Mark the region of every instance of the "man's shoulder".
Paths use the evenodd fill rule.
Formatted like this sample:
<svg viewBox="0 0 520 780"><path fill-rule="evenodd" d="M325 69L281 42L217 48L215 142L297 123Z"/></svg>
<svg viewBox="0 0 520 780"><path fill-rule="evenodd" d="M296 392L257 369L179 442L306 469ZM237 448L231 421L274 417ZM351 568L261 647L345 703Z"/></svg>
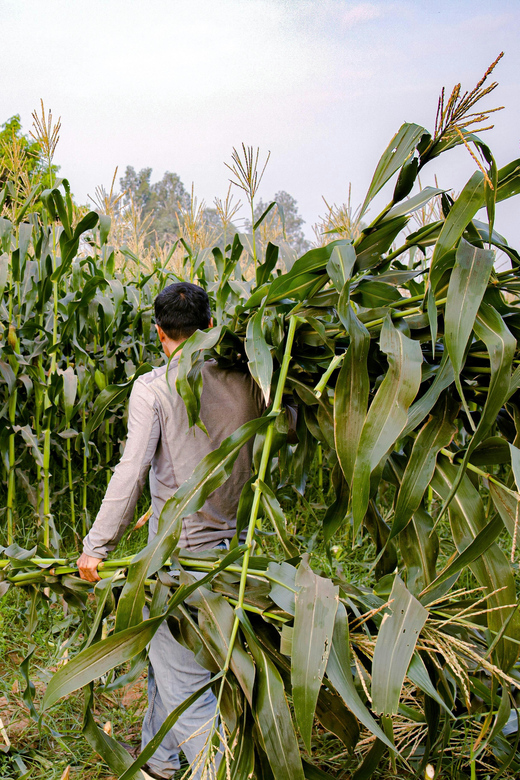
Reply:
<svg viewBox="0 0 520 780"><path fill-rule="evenodd" d="M154 368L150 371L138 377L133 384L132 395L145 398L151 401L154 399L157 386L164 383L166 375L167 365L164 365L159 367ZM172 379L170 371L170 381Z"/></svg>
<svg viewBox="0 0 520 780"><path fill-rule="evenodd" d="M166 374L167 366L165 363L164 365L154 368L150 371L142 375L136 380L135 384L140 384L144 386L150 386L164 378Z"/></svg>

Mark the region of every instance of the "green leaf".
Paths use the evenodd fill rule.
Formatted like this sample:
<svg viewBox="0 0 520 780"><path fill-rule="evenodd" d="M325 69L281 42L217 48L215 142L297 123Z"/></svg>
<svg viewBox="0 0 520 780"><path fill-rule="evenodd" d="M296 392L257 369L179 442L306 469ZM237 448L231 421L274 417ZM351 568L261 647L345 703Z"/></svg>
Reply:
<svg viewBox="0 0 520 780"><path fill-rule="evenodd" d="M152 365L145 363L138 368L133 376L129 381L115 385L109 385L99 393L93 405L88 421L85 432L85 442L88 442L92 434L102 423L110 407L118 406L125 399L132 387L134 382L139 376L152 370Z"/></svg>
<svg viewBox="0 0 520 780"><path fill-rule="evenodd" d="M73 368L70 365L63 373L63 394L66 422L69 423L72 417L74 405L76 398L78 380Z"/></svg>
<svg viewBox="0 0 520 780"><path fill-rule="evenodd" d="M104 214L99 214L99 232L100 246L103 246L107 241L111 226L111 216Z"/></svg>
<svg viewBox="0 0 520 780"><path fill-rule="evenodd" d="M326 269L337 291L341 293L344 286L350 279L356 260L356 252L354 248L351 244L347 244L334 247L332 254L327 264Z"/></svg>
<svg viewBox="0 0 520 780"><path fill-rule="evenodd" d="M439 704L446 712L450 717L454 717L442 698L434 686L431 680L427 669L417 650L413 655L409 665L408 670L406 675L410 681Z"/></svg>
<svg viewBox="0 0 520 780"><path fill-rule="evenodd" d="M244 304L245 310L259 306L267 295L267 303L272 304L285 298L302 299L306 296L310 297L313 293L314 288L319 289L328 281L328 276L324 273L325 269L335 247L350 245L351 242L344 239L331 242L324 247L313 249L306 253L294 263L289 272L275 278L270 285L264 285L253 292L251 296Z"/></svg>
<svg viewBox="0 0 520 780"><path fill-rule="evenodd" d="M439 539L434 530L433 518L420 506L414 513L410 521L401 532L399 538L399 545L402 557L407 571L406 582L409 591L416 596L436 577L436 563L439 551Z"/></svg>
<svg viewBox="0 0 520 780"><path fill-rule="evenodd" d="M336 450L341 467L347 483L351 485L359 442L366 416L370 384L367 366L370 337L368 330L360 323L350 303L346 311L346 325L350 338L350 344L336 383L334 399L334 433Z"/></svg>
<svg viewBox="0 0 520 780"><path fill-rule="evenodd" d="M516 159L500 169L498 172L497 202L507 199L520 193L520 159Z"/></svg>
<svg viewBox="0 0 520 780"><path fill-rule="evenodd" d="M271 273L275 267L278 259L279 247L270 242L269 242L266 249L265 256L265 262L257 267L256 274L256 286L260 287L267 282Z"/></svg>
<svg viewBox="0 0 520 780"><path fill-rule="evenodd" d="M316 716L323 727L337 736L349 750L353 750L359 738L359 726L357 720L353 714L348 710L339 694L333 692L322 686L318 698L316 709Z"/></svg>
<svg viewBox="0 0 520 780"><path fill-rule="evenodd" d="M3 298L4 290L6 285L9 268L9 256L4 252L0 257L0 298Z"/></svg>
<svg viewBox="0 0 520 780"><path fill-rule="evenodd" d="M397 134L393 138L379 161L374 174L366 196L360 211L360 219L366 210L369 203L377 193L391 177L407 160L413 153L423 134L426 132L424 128L415 124L405 123L401 127Z"/></svg>
<svg viewBox="0 0 520 780"><path fill-rule="evenodd" d="M219 340L222 334L222 327L215 327L205 331L197 330L184 342L179 360L176 382L176 389L184 402L190 427L196 424L207 434L205 427L200 419L200 397L202 389L202 381L201 374L204 363L204 351L213 348Z"/></svg>
<svg viewBox="0 0 520 780"><path fill-rule="evenodd" d="M279 564L271 561L268 565L268 572L270 576L271 587L270 596L275 603L290 615L295 615L295 597L297 590L295 582L296 576L296 568L287 562L283 562Z"/></svg>
<svg viewBox="0 0 520 780"><path fill-rule="evenodd" d="M115 774L119 776L124 773L133 765L133 760L128 752L117 740L110 736L101 728L95 722L91 707L87 701L83 727L83 734L95 752L99 754ZM144 780L144 775L137 770L129 776L134 780Z"/></svg>
<svg viewBox="0 0 520 780"><path fill-rule="evenodd" d="M362 430L352 478L352 503L355 537L366 512L370 494L370 476L392 447L406 425L408 414L408 409L420 386L422 355L420 344L412 340L396 329L389 317L385 320L381 334L380 348L388 357L389 368L370 407Z"/></svg>
<svg viewBox="0 0 520 780"><path fill-rule="evenodd" d="M436 243L430 266L430 280L437 265L446 253L453 249L457 244L467 226L484 203L484 175L480 172L476 172L467 183L452 207L446 219Z"/></svg>
<svg viewBox="0 0 520 780"><path fill-rule="evenodd" d="M420 633L428 617L428 612L422 605L406 588L400 577L396 574L389 600L390 604L383 617L377 638L372 665L372 699L375 712L384 715L395 715L398 710L402 686Z"/></svg>
<svg viewBox="0 0 520 780"><path fill-rule="evenodd" d="M389 748L395 750L394 746L371 715L363 703L355 686L351 671L349 630L346 611L344 606L340 601L336 614L334 631L330 653L326 671L326 675L336 690L340 694L348 708L363 725Z"/></svg>
<svg viewBox="0 0 520 780"><path fill-rule="evenodd" d="M517 490L520 490L520 450L510 442L509 445L511 456L511 464L513 473L517 488Z"/></svg>
<svg viewBox="0 0 520 780"><path fill-rule="evenodd" d="M304 758L302 760L304 772L305 780L334 780L333 775L325 772L314 764L312 764Z"/></svg>
<svg viewBox="0 0 520 780"><path fill-rule="evenodd" d="M463 461L459 469L459 475L446 499L444 507L450 502L466 469L473 452L494 423L501 408L508 398L512 364L516 346L516 341L507 328L502 318L494 308L482 301L474 326L475 334L485 343L490 357L491 375L486 401L477 427L466 450Z"/></svg>
<svg viewBox="0 0 520 780"><path fill-rule="evenodd" d="M357 270L363 270L370 268L374 268L381 263L383 254L388 251L397 236L404 228L407 225L409 218L405 217L398 217L390 221L381 224L363 233L359 242L356 246L357 264Z"/></svg>
<svg viewBox="0 0 520 780"><path fill-rule="evenodd" d="M520 519L520 502L508 492L494 482L489 482L490 495L496 510L498 511L503 523L513 540L515 533L515 527Z"/></svg>
<svg viewBox="0 0 520 780"><path fill-rule="evenodd" d="M494 252L489 250L483 250L462 241L456 253L456 261L449 283L445 313L445 342L455 374L456 383L463 364L466 349L485 290L487 286L494 261Z"/></svg>
<svg viewBox="0 0 520 780"><path fill-rule="evenodd" d="M295 584L298 590L296 596L291 673L293 702L297 722L306 747L311 753L311 733L318 696L329 655L339 597L339 590L330 580L316 575L309 567L308 556L304 556L297 571Z"/></svg>
<svg viewBox="0 0 520 780"><path fill-rule="evenodd" d="M62 697L88 684L101 676L117 665L124 663L145 648L155 633L164 617L160 616L140 623L116 634L112 634L105 640L85 649L63 666L54 674L46 688L41 707L42 711L47 710Z"/></svg>
<svg viewBox="0 0 520 780"><path fill-rule="evenodd" d="M264 211L257 221L253 224L253 229L255 232L272 209L276 206L277 206L277 202L273 200Z"/></svg>
<svg viewBox="0 0 520 780"><path fill-rule="evenodd" d="M397 498L390 539L399 534L419 507L434 471L437 455L440 450L448 446L456 432L455 420L460 406L449 393L445 393L434 409L430 418L418 434L405 470Z"/></svg>
<svg viewBox="0 0 520 780"><path fill-rule="evenodd" d="M221 594L215 593L201 586L192 595L189 600L189 604L199 610L198 620L201 632L217 657L220 668L224 667L229 647L229 642L233 632L234 616L234 610ZM253 701L253 689L255 678L255 666L250 656L239 643L235 642L232 653L230 666L251 706Z"/></svg>
<svg viewBox="0 0 520 780"><path fill-rule="evenodd" d="M257 673L256 693L253 708L255 720L262 737L265 748L274 776L278 778L291 778L291 780L304 780L304 776L298 744L285 694L283 682L277 669L263 648L256 640L254 632L245 612L240 608L236 611L256 665Z"/></svg>
<svg viewBox="0 0 520 780"><path fill-rule="evenodd" d="M261 390L267 407L269 405L271 381L273 372L273 361L271 352L265 338L263 330L263 307L254 316L249 319L246 330L245 349L248 359L248 364L251 375Z"/></svg>
<svg viewBox="0 0 520 780"><path fill-rule="evenodd" d="M335 493L335 499L333 503L329 505L323 519L323 532L325 544L329 545L332 537L345 521L348 513L350 496L350 490L342 472L338 462L332 469L331 480Z"/></svg>
<svg viewBox="0 0 520 780"><path fill-rule="evenodd" d="M435 196L441 194L443 190L433 187L428 186L415 195L403 201L398 205L394 206L385 216L383 221L385 222L397 217L412 213L423 207L425 205Z"/></svg>
<svg viewBox="0 0 520 780"><path fill-rule="evenodd" d="M494 516L485 527L481 529L473 541L461 552L452 559L439 574L423 591L420 595L423 596L430 592L454 575L471 564L475 560L485 553L497 538L503 529L503 522L499 514Z"/></svg>

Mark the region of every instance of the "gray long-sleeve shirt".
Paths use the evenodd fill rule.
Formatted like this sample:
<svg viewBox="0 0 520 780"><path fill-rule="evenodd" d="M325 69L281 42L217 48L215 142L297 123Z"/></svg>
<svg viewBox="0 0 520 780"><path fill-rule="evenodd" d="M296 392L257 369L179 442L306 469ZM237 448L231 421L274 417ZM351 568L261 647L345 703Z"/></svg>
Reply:
<svg viewBox="0 0 520 780"><path fill-rule="evenodd" d="M215 361L207 361L202 370L201 418L210 436L195 426L190 429L184 403L175 388L179 358L173 358L168 369L168 383L166 377L167 365L156 369L136 380L130 396L128 420L128 434L123 455L114 472L95 522L84 540L84 553L102 559L115 547L133 518L136 505L149 471L153 514L149 522L149 539L156 534L160 513L165 503L191 474L202 458L221 444L223 440L244 423L261 415L263 409L260 392L250 376L237 371L219 369ZM183 519L180 547L194 549L214 546L223 540L232 538L236 528L236 512L242 487L250 476L252 441L240 451L228 481L207 498L202 509Z"/></svg>

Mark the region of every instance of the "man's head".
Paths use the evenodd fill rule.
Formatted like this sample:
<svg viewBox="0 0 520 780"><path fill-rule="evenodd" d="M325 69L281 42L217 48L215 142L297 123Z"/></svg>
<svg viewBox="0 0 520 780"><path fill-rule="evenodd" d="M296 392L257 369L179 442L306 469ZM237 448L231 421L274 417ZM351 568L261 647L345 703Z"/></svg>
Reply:
<svg viewBox="0 0 520 780"><path fill-rule="evenodd" d="M169 340L179 343L191 336L198 329L203 330L209 327L211 323L211 315L208 296L204 289L194 284L186 282L179 282L168 286L155 298L155 318L160 337L162 331Z"/></svg>

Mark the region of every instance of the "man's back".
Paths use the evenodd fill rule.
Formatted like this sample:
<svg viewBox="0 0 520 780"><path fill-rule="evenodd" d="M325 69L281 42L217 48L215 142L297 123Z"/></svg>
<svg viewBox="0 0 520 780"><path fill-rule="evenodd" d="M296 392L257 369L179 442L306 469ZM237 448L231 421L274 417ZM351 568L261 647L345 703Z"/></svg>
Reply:
<svg viewBox="0 0 520 780"><path fill-rule="evenodd" d="M103 558L116 545L133 517L136 503L151 464L150 481L153 514L150 523L150 537L155 535L161 511L165 503L185 480L189 478L202 458L221 444L223 440L244 423L261 415L263 407L260 392L250 375L238 371L220 369L215 361L207 361L202 371L201 418L209 435L196 426L189 427L185 406L175 387L179 359L174 357L168 366L158 368L136 380L130 398L127 441L121 461L116 468L94 525L83 543L86 553ZM212 547L223 540L233 538L236 526L236 512L241 491L250 474L252 442L248 442L238 456L229 479L208 498L201 510L184 518L180 546L190 549Z"/></svg>
<svg viewBox="0 0 520 780"><path fill-rule="evenodd" d="M202 458L215 449L241 425L260 416L263 410L260 392L250 375L234 370L223 370L213 361L208 361L202 370L203 382L200 415L208 436L197 426L189 427L185 405L175 388L179 360L172 359L167 375L165 366L139 379L154 396L160 422L161 436L152 465L150 476L153 511L150 534L155 534L159 515L164 503L184 481L188 479ZM225 539L231 539L235 533L237 509L242 487L250 476L253 441L249 441L240 452L227 482L213 493L198 512L184 519L180 545L187 548L211 547Z"/></svg>

